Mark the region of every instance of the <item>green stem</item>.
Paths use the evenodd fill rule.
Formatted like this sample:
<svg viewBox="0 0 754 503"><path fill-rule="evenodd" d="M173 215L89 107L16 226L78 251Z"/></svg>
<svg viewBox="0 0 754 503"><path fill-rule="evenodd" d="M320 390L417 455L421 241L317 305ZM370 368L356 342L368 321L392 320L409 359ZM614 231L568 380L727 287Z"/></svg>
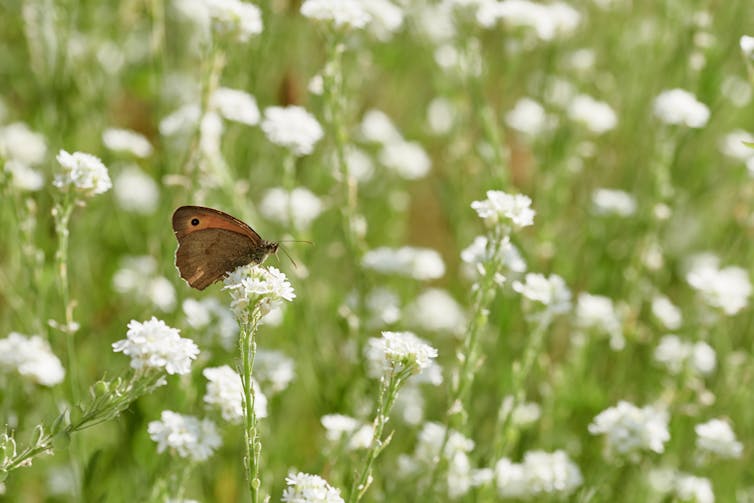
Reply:
<svg viewBox="0 0 754 503"><path fill-rule="evenodd" d="M261 316L259 306L255 306L250 314L249 319L242 323L241 332L239 339L241 358L241 378L243 388L245 451L244 465L252 503L260 503L260 488L259 469L261 450L261 445L257 425L257 419L254 408L255 400L255 391L252 384L253 368L256 352L256 334Z"/></svg>

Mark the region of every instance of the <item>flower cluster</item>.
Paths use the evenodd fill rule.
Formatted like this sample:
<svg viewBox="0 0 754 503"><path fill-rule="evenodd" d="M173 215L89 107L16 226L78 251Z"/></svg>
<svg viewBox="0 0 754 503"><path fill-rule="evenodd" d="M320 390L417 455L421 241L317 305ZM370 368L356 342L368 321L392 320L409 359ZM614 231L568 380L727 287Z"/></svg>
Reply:
<svg viewBox="0 0 754 503"><path fill-rule="evenodd" d="M566 497L578 488L584 481L579 467L562 451L556 451L551 453L542 451L530 451L525 454L522 463L515 463L506 458L500 459L495 466L495 479L499 495L503 498L512 498L531 499L555 497Z"/></svg>
<svg viewBox="0 0 754 503"><path fill-rule="evenodd" d="M641 450L648 450L658 453L664 452L664 445L669 439L668 423L669 419L667 413L652 406L640 408L626 401L620 401L616 406L608 408L596 416L588 428L590 433L596 435L601 434L606 435L608 451L620 455L636 456Z"/></svg>
<svg viewBox="0 0 754 503"><path fill-rule="evenodd" d="M720 419L712 419L710 421L696 425L695 430L697 435L696 444L697 448L703 452L713 454L721 458L740 458L743 451L743 445L737 440L734 432L730 425L727 421Z"/></svg>
<svg viewBox="0 0 754 503"><path fill-rule="evenodd" d="M195 343L189 339L181 338L178 329L170 327L162 321L152 316L151 320L141 322L134 320L129 321L126 338L112 344L113 350L117 352L122 352L131 357L131 367L138 370L147 369L164 369L169 374L186 374L190 372L191 361L197 357L199 350Z"/></svg>
<svg viewBox="0 0 754 503"><path fill-rule="evenodd" d="M113 287L117 292L131 297L138 300L146 300L154 306L164 312L172 311L176 302L176 295L174 285L165 277L157 274L157 262L152 256L145 255L141 256L128 256L123 258L119 268L113 276Z"/></svg>
<svg viewBox="0 0 754 503"><path fill-rule="evenodd" d="M487 199L472 202L471 206L484 221L488 226L493 227L512 224L515 228L519 228L532 225L535 214L535 212L531 207L531 199L527 196L520 194L508 194L502 191L494 190L487 191Z"/></svg>
<svg viewBox="0 0 754 503"><path fill-rule="evenodd" d="M60 361L53 352L48 342L38 335L29 337L12 331L6 338L0 340L0 371L6 372L13 371L35 383L45 386L51 386L61 383L64 377L65 371Z"/></svg>
<svg viewBox="0 0 754 503"><path fill-rule="evenodd" d="M122 169L115 177L113 181L115 198L119 206L126 211L141 214L153 214L157 209L159 201L160 191L159 186L152 177L145 173L137 165L131 165Z"/></svg>
<svg viewBox="0 0 754 503"><path fill-rule="evenodd" d="M371 16L365 7L365 2L346 0L305 0L301 7L301 12L303 16L320 21L325 21L333 24L337 28L364 28L371 19Z"/></svg>
<svg viewBox="0 0 754 503"><path fill-rule="evenodd" d="M445 273L445 265L439 253L431 249L406 246L395 249L386 247L380 247L365 253L362 259L362 266L384 274L394 274L413 278L419 280L427 280L441 278Z"/></svg>
<svg viewBox="0 0 754 503"><path fill-rule="evenodd" d="M210 15L213 21L213 25L218 32L232 34L241 42L246 42L253 36L260 34L263 28L261 12L259 8L252 4L238 0L206 0Z"/></svg>
<svg viewBox="0 0 754 503"><path fill-rule="evenodd" d="M264 119L261 124L261 128L270 142L288 149L296 156L301 156L309 154L313 151L315 145L323 136L323 130L316 118L300 106L281 107L275 106L266 108L264 112Z"/></svg>
<svg viewBox="0 0 754 503"><path fill-rule="evenodd" d="M552 274L548 277L537 273L527 273L524 282L516 281L513 284L513 289L527 299L531 301L543 304L546 308L547 313L558 314L569 311L571 307L571 293L562 278L556 274Z"/></svg>
<svg viewBox="0 0 754 503"><path fill-rule="evenodd" d="M295 376L295 368L294 361L283 353L275 350L258 349L255 358L255 365L254 372L259 380L271 394L277 393L286 389Z"/></svg>
<svg viewBox="0 0 754 503"><path fill-rule="evenodd" d="M224 285L223 289L229 291L231 298L231 308L238 319L245 320L249 314L249 309L256 307L262 315L266 314L274 307L285 301L292 301L295 297L294 291L285 274L273 266L266 268L251 264L237 268L224 279Z"/></svg>
<svg viewBox="0 0 754 503"><path fill-rule="evenodd" d="M256 125L260 119L260 112L255 98L247 92L240 90L223 87L220 87L213 92L211 98L211 106L224 118L228 120L251 126Z"/></svg>
<svg viewBox="0 0 754 503"><path fill-rule="evenodd" d="M683 372L687 372L704 376L712 373L716 367L716 354L714 349L705 342L698 342L694 343L686 341L675 335L667 335L662 337L654 353L655 360L665 366L671 374L679 374Z"/></svg>
<svg viewBox="0 0 754 503"><path fill-rule="evenodd" d="M712 307L721 309L728 316L736 314L748 305L748 300L752 293L752 287L748 273L745 269L733 266L719 269L716 257L710 257L710 260L698 260L687 274L686 279L690 286L698 291L704 301Z"/></svg>
<svg viewBox="0 0 754 503"><path fill-rule="evenodd" d="M217 340L224 348L229 349L235 347L236 342L239 331L239 327L231 310L214 297L207 297L200 300L186 299L181 306L188 324L209 339Z"/></svg>
<svg viewBox="0 0 754 503"><path fill-rule="evenodd" d="M209 405L220 409L223 419L230 422L237 423L243 419L243 388L241 377L231 368L227 364L220 367L208 367L203 370L203 374L208 381L207 389L203 401ZM267 399L256 382L252 377L252 385L254 389L254 411L257 418L267 417Z"/></svg>
<svg viewBox="0 0 754 503"><path fill-rule="evenodd" d="M145 158L150 156L153 151L152 145L144 136L137 132L125 129L109 128L102 133L102 138L103 142L107 148L115 152L126 152L138 158Z"/></svg>
<svg viewBox="0 0 754 503"><path fill-rule="evenodd" d="M340 491L332 486L325 480L318 476L299 472L294 474L289 474L286 478L286 482L287 486L282 495L281 501L287 503L343 503L344 501L340 495Z"/></svg>
<svg viewBox="0 0 754 503"><path fill-rule="evenodd" d="M261 213L267 218L284 225L292 225L298 230L308 229L311 224L320 214L323 210L322 201L306 187L297 187L289 191L281 187L276 187L267 190L262 197L259 208Z"/></svg>
<svg viewBox="0 0 754 503"><path fill-rule="evenodd" d="M221 445L221 439L217 431L215 423L208 419L201 420L192 416L184 415L168 410L161 412L161 420L149 422L148 431L150 438L158 444L158 452L162 454L166 449L182 458L186 458L195 461L204 461L212 455L215 449Z"/></svg>
<svg viewBox="0 0 754 503"><path fill-rule="evenodd" d="M326 431L327 439L331 442L339 442L344 439L347 439L346 449L350 450L363 449L369 448L372 444L374 433L374 428L372 424L361 422L352 417L340 414L329 414L322 417L320 421Z"/></svg>
<svg viewBox="0 0 754 503"><path fill-rule="evenodd" d="M36 171L33 167L43 161L46 155L47 149L46 141L43 135L33 132L25 123L17 122L0 128L0 158L5 160L4 170L11 175L11 180L15 188L26 191L38 191L44 186L44 178L40 172Z"/></svg>
<svg viewBox="0 0 754 503"><path fill-rule="evenodd" d="M381 338L370 338L365 349L366 355L373 371L372 375L378 375L393 369L399 372L405 369L412 369L412 373L417 374L430 367L433 359L437 357L438 351L411 332L392 332L384 331Z"/></svg>
<svg viewBox="0 0 754 503"><path fill-rule="evenodd" d="M56 158L62 169L56 174L53 184L60 189L65 191L72 187L80 195L88 197L103 193L110 189L112 185L107 169L100 159L90 154L79 152L69 153L62 149Z"/></svg>
<svg viewBox="0 0 754 503"><path fill-rule="evenodd" d="M594 332L607 334L610 338L610 345L613 350L621 350L625 345L625 340L622 333L622 324L617 314L612 300L604 296L581 293L579 295L575 311L576 319L576 324L583 330Z"/></svg>
<svg viewBox="0 0 754 503"><path fill-rule="evenodd" d="M654 113L660 120L668 124L675 125L684 125L693 128L700 128L705 126L709 118L710 113L708 107L704 104L698 101L695 96L691 93L682 89L673 89L664 91L657 96L654 101Z"/></svg>

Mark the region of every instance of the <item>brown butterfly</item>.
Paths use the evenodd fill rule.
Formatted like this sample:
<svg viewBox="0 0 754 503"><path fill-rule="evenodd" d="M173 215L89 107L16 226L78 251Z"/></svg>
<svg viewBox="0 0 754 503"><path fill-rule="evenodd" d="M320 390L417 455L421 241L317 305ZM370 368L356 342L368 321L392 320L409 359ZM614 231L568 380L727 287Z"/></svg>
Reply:
<svg viewBox="0 0 754 503"><path fill-rule="evenodd" d="M172 226L179 244L176 254L176 265L182 278L186 280L191 287L202 290L238 267L251 263L258 264L264 261L268 255L277 253L278 243L264 240L248 225L232 216L215 209L197 206L182 206L175 210L172 219Z"/></svg>

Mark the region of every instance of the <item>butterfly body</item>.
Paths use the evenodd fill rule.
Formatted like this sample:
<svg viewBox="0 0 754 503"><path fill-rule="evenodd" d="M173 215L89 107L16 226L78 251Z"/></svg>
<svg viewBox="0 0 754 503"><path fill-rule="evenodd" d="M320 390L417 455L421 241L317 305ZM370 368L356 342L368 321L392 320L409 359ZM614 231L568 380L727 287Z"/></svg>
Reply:
<svg viewBox="0 0 754 503"><path fill-rule="evenodd" d="M202 290L238 267L251 263L258 264L263 262L268 255L276 253L279 244L261 238L250 226L230 215L212 208L197 206L182 206L175 210L172 219L173 229L179 244L176 254L176 265L181 275L192 287Z"/></svg>

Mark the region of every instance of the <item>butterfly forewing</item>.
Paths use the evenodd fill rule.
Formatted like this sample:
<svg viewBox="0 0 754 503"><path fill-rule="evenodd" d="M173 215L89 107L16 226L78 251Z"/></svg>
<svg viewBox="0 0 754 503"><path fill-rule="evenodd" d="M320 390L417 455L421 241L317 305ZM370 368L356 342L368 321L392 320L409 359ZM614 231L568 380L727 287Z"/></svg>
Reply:
<svg viewBox="0 0 754 503"><path fill-rule="evenodd" d="M179 241L185 236L192 233L211 228L220 228L245 235L251 240L254 245L260 245L263 240L252 228L242 221L228 214L212 208L197 206L183 206L174 211L172 221L173 229Z"/></svg>

